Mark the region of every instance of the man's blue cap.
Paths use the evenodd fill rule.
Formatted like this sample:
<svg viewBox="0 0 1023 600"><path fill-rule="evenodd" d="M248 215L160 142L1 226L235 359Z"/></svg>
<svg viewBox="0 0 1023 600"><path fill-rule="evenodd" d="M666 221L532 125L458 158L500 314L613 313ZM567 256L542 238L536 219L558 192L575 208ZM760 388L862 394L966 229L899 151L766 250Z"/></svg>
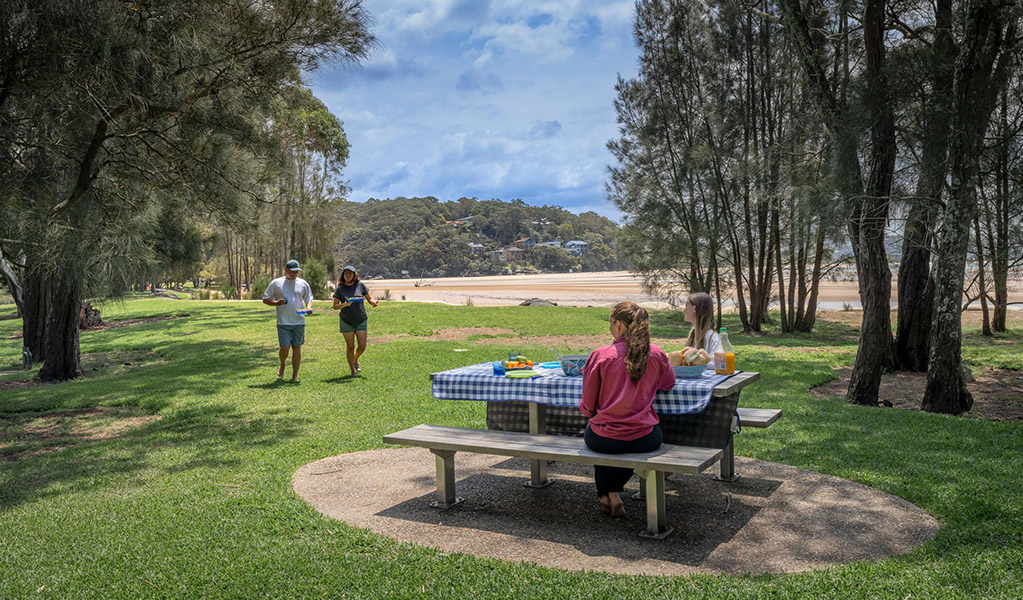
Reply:
<svg viewBox="0 0 1023 600"><path fill-rule="evenodd" d="M294 271L301 271L301 269L299 261L293 259L286 262L286 269Z"/></svg>

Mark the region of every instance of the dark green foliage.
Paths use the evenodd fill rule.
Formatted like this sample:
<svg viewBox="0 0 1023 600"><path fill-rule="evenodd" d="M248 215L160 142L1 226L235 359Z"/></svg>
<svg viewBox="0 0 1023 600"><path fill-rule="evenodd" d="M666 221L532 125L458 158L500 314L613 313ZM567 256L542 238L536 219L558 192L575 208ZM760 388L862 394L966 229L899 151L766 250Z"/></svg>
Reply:
<svg viewBox="0 0 1023 600"><path fill-rule="evenodd" d="M250 287L247 298L251 300L261 300L266 289L272 281L272 277L266 275L262 275L255 280Z"/></svg>
<svg viewBox="0 0 1023 600"><path fill-rule="evenodd" d="M315 260L304 261L300 276L308 283L312 290L314 298L318 300L324 300L330 297L327 286L327 271L323 264Z"/></svg>
<svg viewBox="0 0 1023 600"><path fill-rule="evenodd" d="M78 307L70 306L86 289L123 288L158 265L153 220L170 203L197 219L231 221L260 197L286 157L279 133L268 126L276 101L292 89L301 72L313 69L323 60L360 60L373 40L367 29L368 17L358 0L288 0L276 2L170 0L157 3L11 0L0 5L0 82L0 233L4 255L27 257L24 281L34 305L26 320L26 340L47 365L42 376L61 380L78 375L76 330L57 331L48 324L67 323ZM333 143L325 151L342 157L347 149ZM181 247L169 252L179 262Z"/></svg>
<svg viewBox="0 0 1023 600"><path fill-rule="evenodd" d="M371 199L364 203L345 203L340 212L346 227L341 239L341 262L358 265L362 274L401 276L405 270L409 276L453 276L496 273L509 266L486 257L474 259L469 250L469 243L481 243L488 252L510 244L517 240L529 237L533 243L561 240L583 239L596 249L594 257L583 265L590 270L616 269L623 266L614 250L618 227L608 219L591 212L575 215L559 207L527 205L520 200L505 202L498 200L479 201L473 198L462 198L456 201L442 202L433 197L419 198L399 198L384 200ZM579 266L579 259L561 250L561 254L548 252L555 249L535 247L524 254L524 263L552 271L565 271Z"/></svg>

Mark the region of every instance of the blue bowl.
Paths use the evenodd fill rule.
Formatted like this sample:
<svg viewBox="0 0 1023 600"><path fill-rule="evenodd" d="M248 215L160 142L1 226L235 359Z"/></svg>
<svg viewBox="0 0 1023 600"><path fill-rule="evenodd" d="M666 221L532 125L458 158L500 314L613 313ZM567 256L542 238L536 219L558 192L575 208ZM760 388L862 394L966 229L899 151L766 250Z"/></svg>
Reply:
<svg viewBox="0 0 1023 600"><path fill-rule="evenodd" d="M701 377L706 368L706 365L697 365L695 366L677 366L673 367L675 374L677 378L697 378Z"/></svg>
<svg viewBox="0 0 1023 600"><path fill-rule="evenodd" d="M560 365L564 374L570 376L581 376L589 355L575 354L570 355L561 355Z"/></svg>

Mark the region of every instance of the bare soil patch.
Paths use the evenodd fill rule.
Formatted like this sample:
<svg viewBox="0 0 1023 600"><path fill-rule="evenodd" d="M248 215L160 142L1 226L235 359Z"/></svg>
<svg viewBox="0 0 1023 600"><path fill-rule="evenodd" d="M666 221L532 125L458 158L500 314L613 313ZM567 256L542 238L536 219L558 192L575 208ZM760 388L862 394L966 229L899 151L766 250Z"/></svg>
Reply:
<svg viewBox="0 0 1023 600"><path fill-rule="evenodd" d="M418 337L435 341L467 341L470 337L489 338L493 337L506 338L516 336L515 332L509 329L497 327L466 327L462 328L452 328L433 330L432 334L415 336L409 333L393 334L374 336L371 341L381 343L414 337Z"/></svg>
<svg viewBox="0 0 1023 600"><path fill-rule="evenodd" d="M529 461L459 452L456 459L457 490L466 502L446 512L429 506L435 495L435 457L425 448L400 448L348 453L307 464L296 471L292 481L296 493L323 515L394 538L439 549L517 562L525 561L553 568L653 575L687 575L697 573L759 574L805 571L854 561L877 560L906 553L934 536L940 525L923 510L902 499L861 484L780 464L736 456L736 469L743 477L726 485L709 476L672 476L666 483L667 518L675 533L662 541L645 540L636 535L646 524L645 503L630 496L638 489L635 477L625 489L626 518L615 520L599 513L590 466L554 462L549 469L556 483L537 491L522 486L529 477Z"/></svg>
<svg viewBox="0 0 1023 600"><path fill-rule="evenodd" d="M0 461L15 461L47 454L81 444L119 437L130 431L161 419L159 415L146 414L140 409L132 407L92 407L48 413L21 413L0 417Z"/></svg>
<svg viewBox="0 0 1023 600"><path fill-rule="evenodd" d="M971 411L963 416L999 421L1023 421L1023 372L1009 369L987 369L974 376L974 380L966 384L974 399L974 405ZM886 407L889 402L892 407L910 410L919 410L926 386L926 373L896 372L883 375L879 392L879 401ZM850 381L851 368L835 370L838 379L810 388L809 393L817 397L844 397Z"/></svg>

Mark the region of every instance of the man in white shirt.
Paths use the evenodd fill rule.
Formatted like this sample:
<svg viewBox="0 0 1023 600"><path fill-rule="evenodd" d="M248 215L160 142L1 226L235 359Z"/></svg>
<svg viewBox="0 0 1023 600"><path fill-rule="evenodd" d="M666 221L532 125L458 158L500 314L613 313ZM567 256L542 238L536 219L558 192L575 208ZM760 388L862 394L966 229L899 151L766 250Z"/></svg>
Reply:
<svg viewBox="0 0 1023 600"><path fill-rule="evenodd" d="M273 280L266 289L263 296L263 303L269 306L275 306L277 310L277 323L280 365L277 374L278 378L283 378L289 348L292 352L292 383L299 383L298 373L301 361L301 348L304 343L305 313L300 311L311 309L313 298L311 288L306 281L297 276L301 268L297 260L291 259L286 264L285 276Z"/></svg>

